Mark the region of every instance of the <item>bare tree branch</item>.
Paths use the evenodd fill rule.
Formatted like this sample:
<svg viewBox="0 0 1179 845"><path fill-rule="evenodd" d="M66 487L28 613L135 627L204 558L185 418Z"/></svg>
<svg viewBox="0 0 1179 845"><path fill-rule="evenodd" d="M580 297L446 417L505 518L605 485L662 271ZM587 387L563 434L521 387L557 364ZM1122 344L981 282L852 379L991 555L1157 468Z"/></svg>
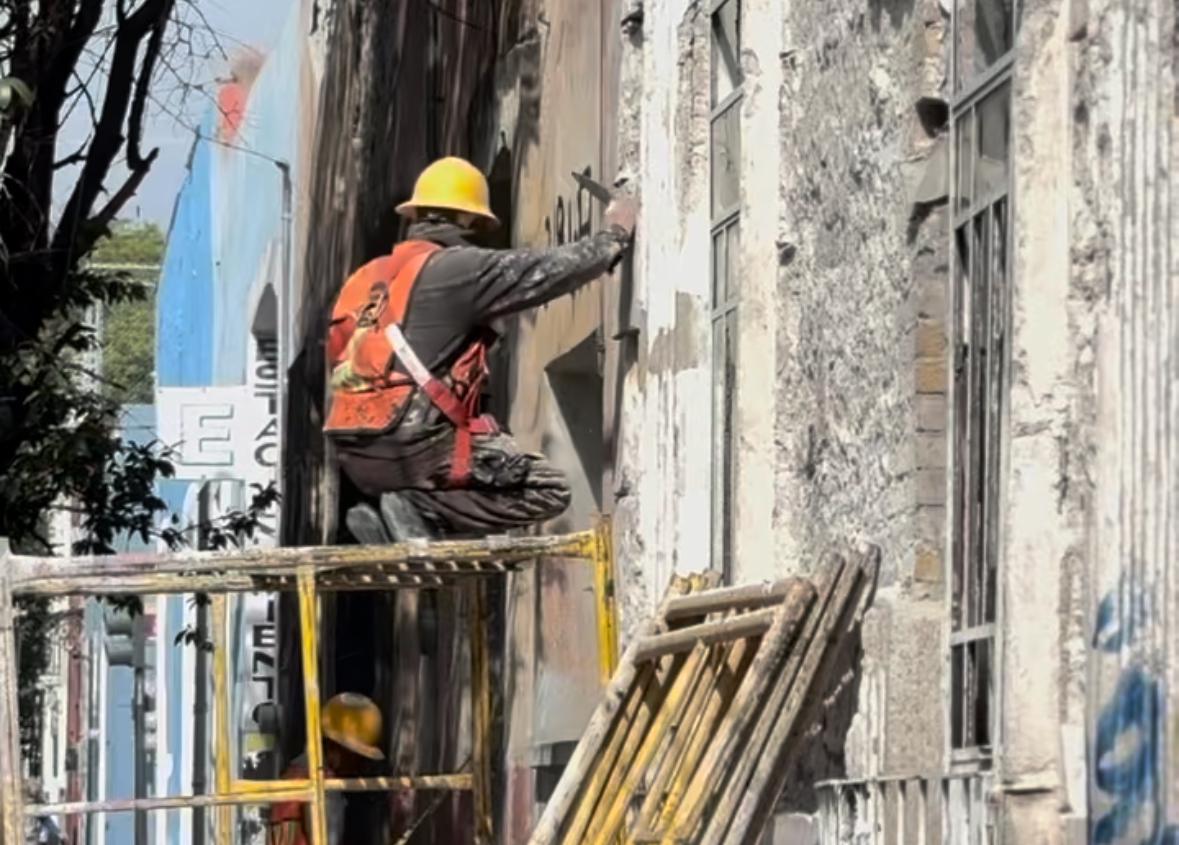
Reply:
<svg viewBox="0 0 1179 845"><path fill-rule="evenodd" d="M140 166L132 168L130 173L123 185L102 208L99 212L90 218L86 223L87 237L96 241L106 233L119 212L136 193L158 155L159 149L155 148L144 158L140 159Z"/></svg>
<svg viewBox="0 0 1179 845"><path fill-rule="evenodd" d="M100 65L96 64L88 78L84 80L75 72L74 78L78 80L78 86L70 92L74 97L65 113L62 117L59 126L64 127L68 122L76 107L79 102L86 101L89 110L90 124L93 125L97 123L97 108L90 89L94 79L98 72Z"/></svg>
<svg viewBox="0 0 1179 845"><path fill-rule="evenodd" d="M158 153L158 149L152 151L146 160L141 153L140 146L142 135L144 110L154 76L157 58L160 52L163 36L173 0L169 0L168 6L151 30L144 53L132 100L128 125L127 156L130 169L135 173L141 171L145 174Z"/></svg>
<svg viewBox="0 0 1179 845"><path fill-rule="evenodd" d="M59 170L85 161L86 157L86 150L89 143L89 138L81 144L81 145L74 153L54 163L54 169Z"/></svg>
<svg viewBox="0 0 1179 845"><path fill-rule="evenodd" d="M161 41L156 33L165 28L175 0L146 0L141 6L123 19L118 30L103 106L86 163L71 195L53 238L54 251L58 253L54 275L56 284L60 285L67 269L76 257L86 253L102 232L89 230L84 225L102 188L102 181L125 141L123 131L129 107L138 120L142 120L142 96L146 96L147 84L141 86L136 76L136 58L143 39L150 35L141 68L153 68ZM141 126L137 121L130 129L137 157ZM136 179L133 171L132 179L137 186L145 173ZM138 158L137 163L142 167L148 159ZM115 195L126 197L125 191L121 190Z"/></svg>

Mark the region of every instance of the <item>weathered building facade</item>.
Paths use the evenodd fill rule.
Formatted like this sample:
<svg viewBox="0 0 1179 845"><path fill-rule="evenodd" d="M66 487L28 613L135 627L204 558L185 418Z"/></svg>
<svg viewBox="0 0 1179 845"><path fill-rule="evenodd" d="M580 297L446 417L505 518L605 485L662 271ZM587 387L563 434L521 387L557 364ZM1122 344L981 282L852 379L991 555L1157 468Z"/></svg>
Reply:
<svg viewBox="0 0 1179 845"><path fill-rule="evenodd" d="M864 627L859 669L836 691L812 747L801 751L783 810L820 814L825 839L893 827L905 795L911 837L919 790L929 789L929 835L959 838L985 830L1001 841L1168 841L1179 814L1174 667L1179 638L1179 602L1169 555L1176 513L1170 497L1174 262L1171 173L1175 152L1174 10L1159 3L905 2L810 4L728 0L634 5L624 16L620 147L624 169L637 174L646 213L635 255L635 367L624 376L624 432L613 493L624 607L649 606L674 570L699 568L702 548L737 583L811 569L826 547L844 541L879 544L884 564L876 600Z"/></svg>
<svg viewBox="0 0 1179 845"><path fill-rule="evenodd" d="M582 528L600 513L612 517L624 633L655 605L673 574L715 568L736 584L810 571L832 544L874 542L884 553L880 583L849 671L798 759L782 805L781 836L880 836L904 819L912 842L923 806L929 841L985 833L997 841L1163 842L1179 834L1179 597L1174 566L1175 267L1171 171L1175 155L1174 8L1138 0L872 0L866 4L717 0L380 4L336 2L320 107L314 162L288 412L286 540L331 541L353 493L339 485L318 430L323 411L322 319L339 279L395 238L394 204L408 195L418 168L441 154L465 154L489 172L502 246L561 243L592 231L602 212L568 175L576 169L608 183L620 174L644 202L636 248L615 276L503 327L492 404L525 447L541 449L571 477L575 502L553 529ZM588 573L555 561L509 582L503 597L501 841L521 842L591 708L597 687ZM381 692L396 725L415 724L413 698L442 688L444 721L460 722L461 642L420 658L415 600L363 597L324 613L341 637L379 629L372 666L337 657L326 678ZM452 737L390 747L409 766L462 762L462 737ZM444 626L465 611L443 606Z"/></svg>

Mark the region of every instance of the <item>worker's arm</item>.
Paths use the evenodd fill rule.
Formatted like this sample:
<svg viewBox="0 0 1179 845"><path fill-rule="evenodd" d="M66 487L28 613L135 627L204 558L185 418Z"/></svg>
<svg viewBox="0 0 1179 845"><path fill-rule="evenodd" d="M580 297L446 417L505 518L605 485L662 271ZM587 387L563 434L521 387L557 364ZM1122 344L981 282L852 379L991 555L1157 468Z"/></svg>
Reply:
<svg viewBox="0 0 1179 845"><path fill-rule="evenodd" d="M479 320L488 320L505 316L543 304L573 291L611 270L621 257L633 234L638 207L630 198L618 197L608 208L605 216L606 228L592 236L555 248L488 251L480 258L477 271L475 312Z"/></svg>

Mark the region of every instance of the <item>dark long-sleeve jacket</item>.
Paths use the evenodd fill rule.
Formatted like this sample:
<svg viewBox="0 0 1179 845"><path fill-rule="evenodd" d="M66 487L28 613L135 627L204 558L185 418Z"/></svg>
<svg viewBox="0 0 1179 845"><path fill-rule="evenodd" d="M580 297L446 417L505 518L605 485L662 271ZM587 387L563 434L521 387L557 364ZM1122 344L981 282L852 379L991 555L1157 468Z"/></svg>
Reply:
<svg viewBox="0 0 1179 845"><path fill-rule="evenodd" d="M587 238L555 248L495 250L476 247L468 242L468 232L448 222L428 221L410 226L408 239L431 242L443 247L428 259L414 282L401 326L409 344L426 366L441 378L477 338L489 339L493 320L536 307L571 292L611 270L624 253L629 237L621 228L609 228ZM375 438L372 433L330 432L342 448L389 450L389 458L404 466L419 449L434 455L426 462L435 464L445 442L453 438L453 427L423 393L416 391L389 429ZM394 358L394 372L405 375L404 367Z"/></svg>
<svg viewBox="0 0 1179 845"><path fill-rule="evenodd" d="M423 222L409 227L409 239L432 241L445 248L428 261L414 286L409 302L403 327L408 342L425 364L436 370L461 352L472 332L487 328L493 320L535 307L569 293L611 270L620 258L629 239L623 230L613 227L581 240L555 248L494 250L469 245L466 231L450 223Z"/></svg>

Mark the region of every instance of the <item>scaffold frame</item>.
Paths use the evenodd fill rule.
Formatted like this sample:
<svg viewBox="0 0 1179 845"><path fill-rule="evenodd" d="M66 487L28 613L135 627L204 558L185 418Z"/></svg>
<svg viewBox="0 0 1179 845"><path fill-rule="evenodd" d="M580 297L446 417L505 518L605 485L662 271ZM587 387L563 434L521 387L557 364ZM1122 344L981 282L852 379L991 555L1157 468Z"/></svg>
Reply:
<svg viewBox="0 0 1179 845"><path fill-rule="evenodd" d="M67 558L14 555L0 538L0 754L0 845L22 843L26 819L48 816L213 807L218 841L232 843L233 807L299 801L309 804L311 845L328 845L325 804L328 792L471 791L475 810L474 844L489 845L493 836L491 735L492 719L491 661L487 641L487 579L522 569L526 563L547 557L584 560L593 566L599 671L604 686L617 668L617 631L611 527L604 518L592 530L560 535L484 538L475 540L416 541L386 546L338 546L144 554ZM40 597L173 594L201 592L211 594L215 790L212 794L168 796L106 801L24 805L17 702L18 667L14 626L14 598L24 596ZM470 631L472 719L471 771L428 775L327 779L323 767L319 667L318 596L326 591L459 588L469 591L472 609ZM227 647L227 595L236 593L297 591L309 776L298 780L259 781L236 778L232 769L229 715L230 680Z"/></svg>

